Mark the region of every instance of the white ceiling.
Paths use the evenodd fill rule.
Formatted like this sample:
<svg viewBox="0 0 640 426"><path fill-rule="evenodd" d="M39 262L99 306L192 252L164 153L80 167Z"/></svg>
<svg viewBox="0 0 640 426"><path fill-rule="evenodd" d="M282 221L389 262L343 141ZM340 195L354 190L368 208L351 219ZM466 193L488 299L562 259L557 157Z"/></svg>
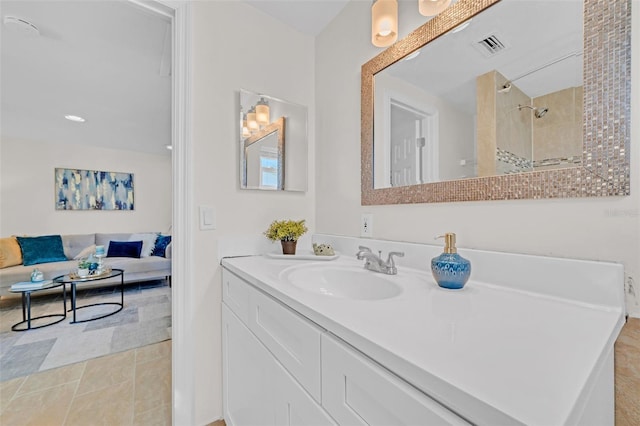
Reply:
<svg viewBox="0 0 640 426"><path fill-rule="evenodd" d="M3 138L86 145L167 154L171 139L170 108L171 97L169 21L126 1L3 1L0 9L2 17L13 16L30 22L40 30L40 36L28 36L2 24L0 38L0 86L2 90L0 128ZM307 34L316 35L342 10L349 0L299 0L275 1L247 0L248 4ZM63 119L68 114L83 116L87 122L79 124Z"/></svg>
<svg viewBox="0 0 640 426"><path fill-rule="evenodd" d="M40 29L40 37L30 37L10 30L3 24L1 29L0 86L2 90L0 125L1 137L108 147L158 153L168 153L165 146L170 144L170 101L171 97L169 23L167 19L125 1L11 1L1 0L1 17L14 16L29 21ZM349 0L244 0L250 5L306 34L317 35L345 7ZM566 47L554 42L555 32L571 26L566 15L544 14L543 24L519 24L508 15L498 15L489 22L508 38L508 43L518 43L522 37L534 42L535 56L554 55ZM453 71L445 73L447 78L429 78L441 92L451 91L459 71L468 69L471 53L460 54L462 48L468 49L471 39L485 33L487 28L472 23L467 30L453 35L458 39L453 56L449 47L436 48L435 52L419 56L416 60L440 64L455 58ZM511 77L531 68L527 55L512 60L506 54L502 60ZM580 0L546 1L511 0L499 4L524 3L537 3L528 13L542 13L547 5L572 3L574 15ZM81 124L70 122L62 118L67 114L82 115L87 121ZM409 0L401 0L401 9L417 12L417 5L409 7Z"/></svg>
<svg viewBox="0 0 640 426"><path fill-rule="evenodd" d="M321 32L343 9L348 4L349 0L245 0L245 2L271 16L279 20L303 33L315 36Z"/></svg>
<svg viewBox="0 0 640 426"><path fill-rule="evenodd" d="M1 34L1 129L3 138L7 138L98 146L167 154L165 146L170 144L170 106L171 98L169 21L127 2L113 1L2 1L2 17L12 16L27 20L40 29L40 36L28 36L2 25ZM86 123L74 123L63 118L68 113L86 118Z"/></svg>

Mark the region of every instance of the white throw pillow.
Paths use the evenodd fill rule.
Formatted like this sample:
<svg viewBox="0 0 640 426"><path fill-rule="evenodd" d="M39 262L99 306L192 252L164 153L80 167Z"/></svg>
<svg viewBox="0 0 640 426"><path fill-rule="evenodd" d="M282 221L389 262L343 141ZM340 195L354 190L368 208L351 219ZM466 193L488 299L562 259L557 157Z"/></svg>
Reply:
<svg viewBox="0 0 640 426"><path fill-rule="evenodd" d="M95 253L96 245L94 244L85 248L72 259L77 260L79 260L83 258L87 258Z"/></svg>
<svg viewBox="0 0 640 426"><path fill-rule="evenodd" d="M140 257L149 257L151 254L155 246L155 242L157 238L157 233L138 233L130 235L129 241L142 241L143 243L141 251Z"/></svg>

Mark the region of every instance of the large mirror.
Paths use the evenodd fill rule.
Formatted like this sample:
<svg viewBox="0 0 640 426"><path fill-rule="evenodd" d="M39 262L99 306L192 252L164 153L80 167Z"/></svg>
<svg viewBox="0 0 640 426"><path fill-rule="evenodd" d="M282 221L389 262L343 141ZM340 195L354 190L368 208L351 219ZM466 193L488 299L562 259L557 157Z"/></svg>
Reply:
<svg viewBox="0 0 640 426"><path fill-rule="evenodd" d="M497 199L622 195L629 194L629 118L630 80L629 59L630 19L628 1L578 0L555 1L533 0L461 0L362 67L362 204L382 204ZM609 107L626 117L625 126L614 120ZM613 69L617 72L604 74L601 69ZM600 37L604 33L611 34L610 38Z"/></svg>
<svg viewBox="0 0 640 426"><path fill-rule="evenodd" d="M308 154L307 131L307 111L306 107L269 96L240 89L240 187L244 189L307 191L307 170Z"/></svg>

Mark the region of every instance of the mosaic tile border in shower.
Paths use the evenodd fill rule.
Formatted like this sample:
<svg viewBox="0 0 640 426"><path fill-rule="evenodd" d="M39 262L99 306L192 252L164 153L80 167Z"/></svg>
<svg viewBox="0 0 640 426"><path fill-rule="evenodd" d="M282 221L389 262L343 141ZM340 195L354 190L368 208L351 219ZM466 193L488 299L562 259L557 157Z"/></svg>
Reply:
<svg viewBox="0 0 640 426"><path fill-rule="evenodd" d="M373 189L373 90L374 74L404 56L494 4L500 0L462 0L451 7L384 51L362 66L361 85L361 205L370 205L490 200L621 196L630 195L630 172L631 0L584 0L584 76L583 153L581 166L498 176L484 177L393 188Z"/></svg>

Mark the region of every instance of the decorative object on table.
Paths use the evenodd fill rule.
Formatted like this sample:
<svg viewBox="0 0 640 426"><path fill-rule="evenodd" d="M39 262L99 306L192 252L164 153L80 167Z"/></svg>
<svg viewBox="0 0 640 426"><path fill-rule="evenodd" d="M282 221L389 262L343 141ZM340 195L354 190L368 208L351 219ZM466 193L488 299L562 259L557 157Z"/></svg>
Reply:
<svg viewBox="0 0 640 426"><path fill-rule="evenodd" d="M335 252L331 245L327 244L319 244L313 243L313 246L314 254L318 256L334 256Z"/></svg>
<svg viewBox="0 0 640 426"><path fill-rule="evenodd" d="M96 245L95 251L95 255L94 255L98 260L98 264L96 269L98 274L102 273L105 269L105 264L104 266L103 258L106 257L106 253L104 245Z"/></svg>
<svg viewBox="0 0 640 426"><path fill-rule="evenodd" d="M298 221L289 220L273 221L267 230L263 233L267 238L273 241L281 241L283 254L291 255L295 254L297 240L307 231L307 227L305 225L305 219Z"/></svg>
<svg viewBox="0 0 640 426"><path fill-rule="evenodd" d="M79 260L76 273L77 273L77 276L81 277L85 277L89 276L90 268L91 264L89 260L86 258Z"/></svg>
<svg viewBox="0 0 640 426"><path fill-rule="evenodd" d="M55 168L56 210L134 210L134 181L132 173L126 173L71 169Z"/></svg>
<svg viewBox="0 0 640 426"><path fill-rule="evenodd" d="M471 269L471 265L469 261L458 254L456 247L456 235L453 233L447 233L436 238L445 238L445 245L444 252L439 256L432 259L431 262L432 273L439 286L448 289L462 289L470 277Z"/></svg>
<svg viewBox="0 0 640 426"><path fill-rule="evenodd" d="M33 283L42 282L44 279L44 275L42 271L41 271L37 268L36 268L32 271L31 276L31 282Z"/></svg>

